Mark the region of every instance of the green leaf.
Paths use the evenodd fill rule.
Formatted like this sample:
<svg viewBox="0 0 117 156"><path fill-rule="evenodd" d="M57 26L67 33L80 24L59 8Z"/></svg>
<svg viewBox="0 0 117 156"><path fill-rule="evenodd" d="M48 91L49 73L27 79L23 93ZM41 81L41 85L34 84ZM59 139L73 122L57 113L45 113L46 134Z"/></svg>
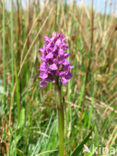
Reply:
<svg viewBox="0 0 117 156"><path fill-rule="evenodd" d="M83 83L81 90L79 99L78 106L80 106L83 100L84 93L85 89L85 82L86 76L84 76Z"/></svg>
<svg viewBox="0 0 117 156"><path fill-rule="evenodd" d="M25 122L25 109L23 107L20 114L19 125L19 127L22 128L24 126Z"/></svg>
<svg viewBox="0 0 117 156"><path fill-rule="evenodd" d="M5 95L6 94L3 86L0 86L0 95ZM1 82L0 81L0 83L1 83Z"/></svg>
<svg viewBox="0 0 117 156"><path fill-rule="evenodd" d="M92 132L93 131L91 131L86 138L82 141L80 145L78 145L71 155L72 156L78 156L79 152L80 153L84 146L85 143L86 145L86 143L89 139L90 135L91 137Z"/></svg>
<svg viewBox="0 0 117 156"><path fill-rule="evenodd" d="M10 156L17 156L17 152L16 148L18 143L21 138L21 135L17 135L19 136L16 136L10 144L9 155Z"/></svg>

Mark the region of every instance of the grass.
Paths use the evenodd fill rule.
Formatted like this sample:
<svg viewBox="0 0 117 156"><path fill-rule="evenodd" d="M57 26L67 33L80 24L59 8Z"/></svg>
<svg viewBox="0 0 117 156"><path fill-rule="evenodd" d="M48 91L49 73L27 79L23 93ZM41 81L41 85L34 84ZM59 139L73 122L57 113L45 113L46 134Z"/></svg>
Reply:
<svg viewBox="0 0 117 156"><path fill-rule="evenodd" d="M6 2L1 0L0 5L0 75L0 156L36 156L40 155L47 156L58 156L57 114L56 107L56 95L54 90L54 86L50 82L46 88L40 88L39 69L41 62L39 58L41 54L37 50L42 47L44 35L51 35L52 31L61 32L68 38L69 50L71 53L70 60L74 66L72 73L73 77L67 85L63 87L63 92L65 104L65 155L70 156L74 153L78 155L91 156L96 155L93 150L93 145L96 147L107 147L111 150L112 147L116 147L117 141L117 129L116 125L117 121L117 77L117 57L116 53L117 49L117 19L114 15L113 17L114 11L108 15L106 14L97 13L93 8L93 0L91 7L87 8L85 4L82 8L73 3L67 3L67 1L46 1L42 7L39 0L35 1L30 0L27 9L23 8L19 0L16 1L10 0L10 10L6 8ZM92 129L92 133L86 144L92 153L83 153L83 148L81 148L84 142ZM106 4L105 6L105 13L106 11ZM104 151L105 154L107 155L106 151Z"/></svg>
<svg viewBox="0 0 117 156"><path fill-rule="evenodd" d="M2 46L3 48L3 81L4 87L4 91L6 91L6 62L5 58L6 54L6 46L5 41L6 43L6 37L5 32L6 34L5 27L5 11L6 13L5 8L5 2L3 2L3 15L2 24L3 32L2 30L3 42ZM4 94L4 104L6 104L6 97Z"/></svg>

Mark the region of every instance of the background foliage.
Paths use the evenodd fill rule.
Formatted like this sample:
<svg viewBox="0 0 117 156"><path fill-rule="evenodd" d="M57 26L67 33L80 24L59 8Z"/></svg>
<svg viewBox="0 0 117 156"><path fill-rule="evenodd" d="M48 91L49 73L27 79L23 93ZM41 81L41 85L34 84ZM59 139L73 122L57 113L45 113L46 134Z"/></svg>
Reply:
<svg viewBox="0 0 117 156"><path fill-rule="evenodd" d="M0 85L0 155L21 156L23 155L28 156L44 155L45 156L53 155L54 156L58 155L57 117L56 106L56 95L54 86L50 82L46 88L40 88L39 84L40 80L39 78L40 54L38 50L43 45L43 35L50 35L54 31L63 33L68 38L69 50L72 53L70 59L75 68L72 71L73 77L70 81L69 84L63 87L66 112L65 113L65 152L66 156L70 155L86 137L92 128L92 134L87 144L90 150L92 150L92 145L111 148L116 146L117 140L117 87L117 23L117 19L114 15L114 10L111 10L111 14L109 15L98 13L93 9L93 0L91 2L91 7L87 8L85 4L81 7L77 6L75 0L71 4L61 0L60 1L54 0L44 1L43 6L39 0L35 1L29 0L28 9L24 9L20 0L10 0L10 8L6 10L6 1L1 1L0 6ZM91 154L81 152L77 155L94 155L93 151Z"/></svg>

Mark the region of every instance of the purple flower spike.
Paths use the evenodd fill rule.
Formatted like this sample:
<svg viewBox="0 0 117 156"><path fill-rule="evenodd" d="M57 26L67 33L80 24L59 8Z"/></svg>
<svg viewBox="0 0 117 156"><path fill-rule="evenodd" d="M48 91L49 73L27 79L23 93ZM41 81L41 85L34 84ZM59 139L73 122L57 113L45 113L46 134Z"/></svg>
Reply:
<svg viewBox="0 0 117 156"><path fill-rule="evenodd" d="M39 51L42 52L42 56L40 58L42 61L42 63L40 67L40 75L39 77L43 80L40 83L40 87L43 87L47 85L47 82L50 82L54 80L60 80L61 83L66 85L68 82L68 80L72 78L72 76L70 72L73 67L69 61L67 59L71 53L67 53L66 50L68 49L68 45L65 43L67 39L63 37L63 34L61 33L56 34L55 32L54 32L51 37L45 36L44 37L45 41L43 47L44 48L40 48Z"/></svg>

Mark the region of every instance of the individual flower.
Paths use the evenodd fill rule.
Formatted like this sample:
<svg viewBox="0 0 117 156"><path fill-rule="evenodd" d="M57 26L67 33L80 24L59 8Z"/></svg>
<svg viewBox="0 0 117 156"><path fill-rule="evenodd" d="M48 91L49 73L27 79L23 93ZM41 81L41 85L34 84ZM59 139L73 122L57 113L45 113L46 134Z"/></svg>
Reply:
<svg viewBox="0 0 117 156"><path fill-rule="evenodd" d="M47 82L59 80L63 84L67 84L69 79L71 79L72 75L71 74L71 70L73 67L69 61L66 59L69 57L70 53L67 53L66 50L68 49L68 45L65 42L67 39L63 37L63 34L61 33L56 34L55 31L50 38L48 36L44 36L45 41L44 42L43 48L41 48L38 50L42 52L42 56L39 58L42 60L42 64L40 66L40 75L39 77L43 80L40 83L40 87L43 87L47 85Z"/></svg>

